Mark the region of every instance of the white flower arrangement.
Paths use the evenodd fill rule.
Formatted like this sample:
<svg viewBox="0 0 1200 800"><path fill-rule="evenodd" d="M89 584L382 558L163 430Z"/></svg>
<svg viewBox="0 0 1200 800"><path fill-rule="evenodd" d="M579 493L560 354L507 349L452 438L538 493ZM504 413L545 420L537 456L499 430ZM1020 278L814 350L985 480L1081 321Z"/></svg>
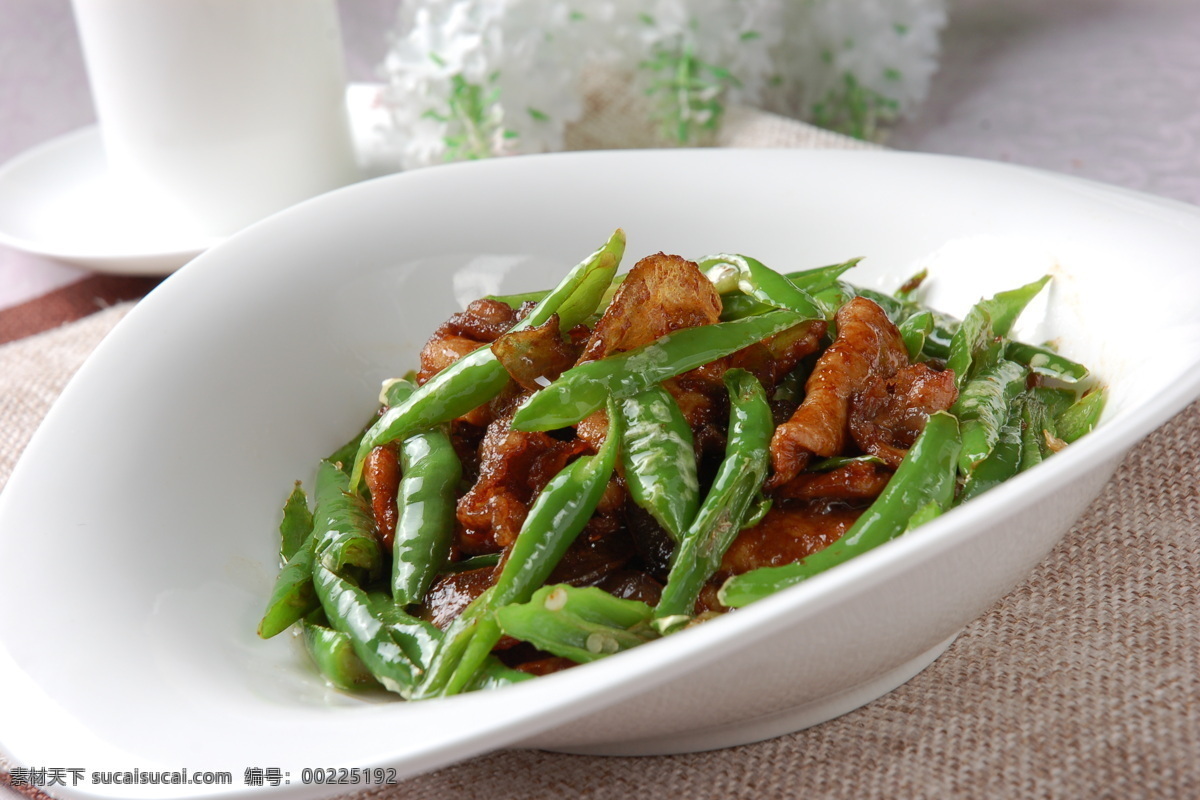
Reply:
<svg viewBox="0 0 1200 800"><path fill-rule="evenodd" d="M888 125L912 111L924 97L936 67L939 34L946 21L945 0L558 0L402 0L399 17L382 70L386 83L383 98L390 124L387 134L404 169L455 160L563 149L568 129L585 115L585 78L602 73L613 89L645 100L631 103L653 119L658 145L710 143L729 104L757 106L867 139L879 138Z"/></svg>

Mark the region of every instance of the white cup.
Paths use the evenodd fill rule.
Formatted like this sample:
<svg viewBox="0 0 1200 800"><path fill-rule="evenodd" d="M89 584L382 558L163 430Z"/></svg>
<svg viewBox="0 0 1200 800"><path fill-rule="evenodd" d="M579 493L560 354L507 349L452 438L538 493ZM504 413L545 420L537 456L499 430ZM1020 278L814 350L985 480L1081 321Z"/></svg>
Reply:
<svg viewBox="0 0 1200 800"><path fill-rule="evenodd" d="M360 179L345 103L345 77L339 24L334 0L72 0L111 176L155 201L171 205L206 235L223 236L300 200Z"/></svg>

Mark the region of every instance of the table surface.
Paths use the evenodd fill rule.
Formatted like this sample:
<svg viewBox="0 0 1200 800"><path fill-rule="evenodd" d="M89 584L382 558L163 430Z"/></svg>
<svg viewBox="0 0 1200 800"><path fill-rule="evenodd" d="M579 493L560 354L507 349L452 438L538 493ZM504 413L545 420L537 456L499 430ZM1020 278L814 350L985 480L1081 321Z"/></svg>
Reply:
<svg viewBox="0 0 1200 800"><path fill-rule="evenodd" d="M969 156L1035 166L1200 204L1200 46L1200 4L1192 0L1044 0L960 0L952 3L939 71L919 115L900 124L887 142L894 148ZM69 0L0 0L0 164L43 141L95 122ZM392 25L398 0L340 0L348 79L372 82L386 46L385 33ZM0 310L80 280L88 274L79 268L0 246Z"/></svg>

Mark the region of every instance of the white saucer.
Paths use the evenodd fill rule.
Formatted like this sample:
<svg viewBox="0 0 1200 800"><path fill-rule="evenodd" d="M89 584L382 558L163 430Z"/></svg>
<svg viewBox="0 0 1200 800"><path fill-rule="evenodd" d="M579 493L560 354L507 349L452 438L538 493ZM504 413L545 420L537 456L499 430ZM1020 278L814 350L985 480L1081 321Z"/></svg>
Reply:
<svg viewBox="0 0 1200 800"><path fill-rule="evenodd" d="M110 177L98 127L92 126L49 141L25 153L0 168L0 243L31 253L43 255L99 271L151 275L168 274L222 239L202 232L181 215L139 197Z"/></svg>
<svg viewBox="0 0 1200 800"><path fill-rule="evenodd" d="M51 140L23 153L0 167L0 244L98 271L123 274L166 275L237 231L215 236L179 210L142 195L116 180L109 171L98 127L90 126ZM369 150L380 143L370 141L370 124L378 116L376 84L350 84L347 94L354 138L369 177L386 171L372 164Z"/></svg>

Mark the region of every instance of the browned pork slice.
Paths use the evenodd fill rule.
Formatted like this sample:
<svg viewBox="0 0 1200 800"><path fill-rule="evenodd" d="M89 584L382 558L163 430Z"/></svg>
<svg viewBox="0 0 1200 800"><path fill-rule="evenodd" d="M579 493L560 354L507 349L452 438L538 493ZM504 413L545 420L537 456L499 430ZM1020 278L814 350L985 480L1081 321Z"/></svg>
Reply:
<svg viewBox="0 0 1200 800"><path fill-rule="evenodd" d="M817 502L790 506L774 505L759 523L741 531L723 558L717 575L718 583L726 577L744 573L760 567L779 566L799 561L823 549L841 537L863 511L858 508L839 503L823 503Z"/></svg>
<svg viewBox="0 0 1200 800"><path fill-rule="evenodd" d="M463 311L453 315L437 329L421 351L418 383L423 383L458 359L483 345L493 342L517 322L516 312L505 303L493 300L481 299L473 302Z"/></svg>
<svg viewBox="0 0 1200 800"><path fill-rule="evenodd" d="M491 567L485 567L440 576L435 580L425 598L420 615L439 628L444 629L459 616L469 603L473 601L495 582L497 571Z"/></svg>
<svg viewBox="0 0 1200 800"><path fill-rule="evenodd" d="M559 329L559 317L553 314L550 319L541 326L508 332L492 343L492 351L511 376L524 390L535 391L555 380L567 369L574 365L580 354L580 348L568 338L564 339Z"/></svg>
<svg viewBox="0 0 1200 800"><path fill-rule="evenodd" d="M720 317L721 301L717 292L695 263L678 256L659 253L642 259L631 269L593 330L580 361L590 361L647 344L675 330L715 323Z"/></svg>
<svg viewBox="0 0 1200 800"><path fill-rule="evenodd" d="M888 378L908 364L907 351L898 329L875 302L857 296L841 307L836 316L837 337L818 359L806 384L805 398L790 419L776 429L771 444L773 475L770 485L777 486L793 479L813 455L826 457L842 454L848 439L848 422L851 399L881 377Z"/></svg>
<svg viewBox="0 0 1200 800"><path fill-rule="evenodd" d="M478 479L472 488L458 500L457 518L464 530L460 532L459 545L466 552L493 552L508 546L514 541L527 514L529 506L537 494L571 459L589 448L583 440L562 441L542 432L526 432L511 430L511 413L498 418L489 425L480 446Z"/></svg>
<svg viewBox="0 0 1200 800"><path fill-rule="evenodd" d="M852 462L825 472L803 472L778 489L775 496L788 499L809 501L814 500L841 501L851 503L867 503L880 494L892 475L892 470L870 462Z"/></svg>
<svg viewBox="0 0 1200 800"><path fill-rule="evenodd" d="M898 467L905 454L923 429L930 413L950 409L958 395L953 372L948 370L937 371L923 362L900 369L893 377L879 377L853 398L849 419L850 433L858 447L864 452L879 457L894 469Z"/></svg>
<svg viewBox="0 0 1200 800"><path fill-rule="evenodd" d="M720 579L764 566L777 566L801 560L824 548L842 536L874 498L884 489L892 473L888 467L869 462L855 461L825 472L801 474L775 492L776 503L760 523L740 532L724 559L719 573Z"/></svg>
<svg viewBox="0 0 1200 800"><path fill-rule="evenodd" d="M366 459L364 469L364 479L370 494L372 511L376 526L375 534L380 544L389 553L392 548L398 517L397 493L401 476L396 444L386 444L372 449Z"/></svg>

